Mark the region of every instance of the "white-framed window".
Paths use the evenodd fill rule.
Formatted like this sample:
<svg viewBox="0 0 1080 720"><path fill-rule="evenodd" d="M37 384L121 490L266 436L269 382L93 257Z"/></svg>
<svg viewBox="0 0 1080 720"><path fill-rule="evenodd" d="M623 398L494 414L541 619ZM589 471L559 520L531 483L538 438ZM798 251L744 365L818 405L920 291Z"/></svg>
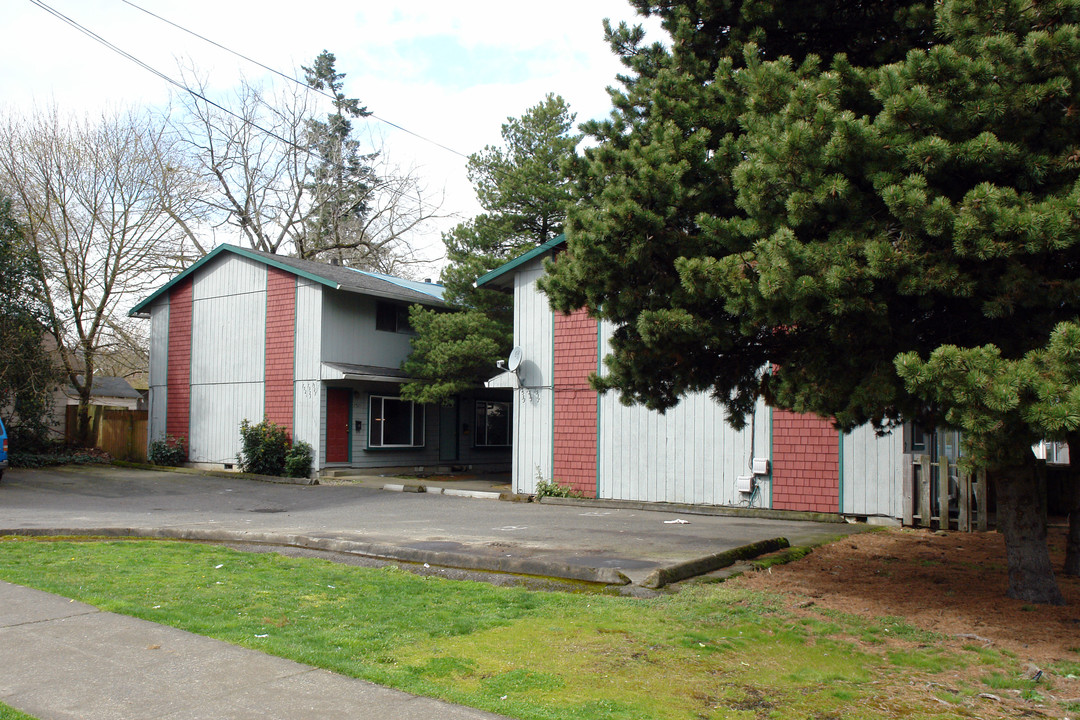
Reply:
<svg viewBox="0 0 1080 720"><path fill-rule="evenodd" d="M1033 446L1032 449L1035 454L1036 458L1045 460L1048 465L1070 465L1070 449L1066 441L1048 441L1044 440Z"/></svg>
<svg viewBox="0 0 1080 720"><path fill-rule="evenodd" d="M376 330L388 332L415 334L409 320L409 306L381 300L376 300Z"/></svg>
<svg viewBox="0 0 1080 720"><path fill-rule="evenodd" d="M475 447L508 447L511 443L511 404L507 402L476 400L476 419L474 441Z"/></svg>
<svg viewBox="0 0 1080 720"><path fill-rule="evenodd" d="M368 445L373 448L422 447L425 443L425 407L397 397L372 395L369 404L369 432Z"/></svg>

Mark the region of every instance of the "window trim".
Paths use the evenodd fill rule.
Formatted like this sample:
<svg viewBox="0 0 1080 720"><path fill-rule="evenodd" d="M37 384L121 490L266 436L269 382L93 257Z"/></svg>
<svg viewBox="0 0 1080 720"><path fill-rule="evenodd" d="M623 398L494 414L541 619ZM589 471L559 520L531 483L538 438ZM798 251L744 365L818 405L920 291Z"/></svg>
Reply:
<svg viewBox="0 0 1080 720"><path fill-rule="evenodd" d="M379 395L371 394L368 400L368 421L367 448L377 450L392 449L407 449L422 448L426 446L426 406L409 400L405 400L398 396ZM385 400L403 403L407 403L410 407L410 430L411 444L383 444L385 433L385 422L383 418L375 419L375 404L379 404L380 414L385 415ZM380 431L379 445L373 443L373 433L377 423ZM419 429L419 442L417 442L417 429ZM417 412L419 408L419 418Z"/></svg>
<svg viewBox="0 0 1080 720"><path fill-rule="evenodd" d="M505 401L481 399L476 399L474 407L474 419L475 425L473 437L473 447L481 449L501 449L513 447L512 403ZM506 444L491 444L486 442L487 430L487 424L484 425L484 442L480 442L481 426L479 419L481 405L501 405L506 407Z"/></svg>

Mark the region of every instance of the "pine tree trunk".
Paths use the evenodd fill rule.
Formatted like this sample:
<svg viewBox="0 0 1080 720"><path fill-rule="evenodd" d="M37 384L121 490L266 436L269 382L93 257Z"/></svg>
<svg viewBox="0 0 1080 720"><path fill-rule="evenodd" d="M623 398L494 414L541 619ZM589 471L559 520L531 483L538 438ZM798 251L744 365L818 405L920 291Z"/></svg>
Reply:
<svg viewBox="0 0 1080 720"><path fill-rule="evenodd" d="M1050 560L1047 539L1047 505L1045 481L1036 470L1033 459L1031 463L1002 469L996 476L997 498L997 525L1005 540L1009 581L1007 596L1030 603L1056 605L1063 605L1064 601L1056 582Z"/></svg>
<svg viewBox="0 0 1080 720"><path fill-rule="evenodd" d="M1080 576L1080 479L1074 475L1071 479L1071 500L1069 514L1069 524L1066 543L1066 553L1063 574L1067 576ZM1080 462L1079 456L1076 462Z"/></svg>
<svg viewBox="0 0 1080 720"><path fill-rule="evenodd" d="M1070 464L1069 475L1070 487L1066 489L1067 505L1069 512L1069 525L1066 542L1066 553L1063 574L1067 576L1080 576L1080 433L1069 433L1066 438L1069 445L1070 455ZM1072 455L1076 453L1074 460Z"/></svg>

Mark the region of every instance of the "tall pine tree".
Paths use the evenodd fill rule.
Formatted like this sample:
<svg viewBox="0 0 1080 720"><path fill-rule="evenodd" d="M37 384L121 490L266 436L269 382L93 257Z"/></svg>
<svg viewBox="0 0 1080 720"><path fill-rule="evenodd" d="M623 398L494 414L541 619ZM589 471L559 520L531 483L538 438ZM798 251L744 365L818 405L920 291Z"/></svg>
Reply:
<svg viewBox="0 0 1080 720"><path fill-rule="evenodd" d="M296 244L299 258L313 258L321 254L365 249L367 241L358 230L369 209L370 194L376 182L370 163L376 156L360 153L360 143L353 136L353 120L370 116L371 112L355 98L347 98L343 92L345 74L335 71L335 54L325 50L316 57L312 67L303 67L307 85L332 97L333 112L327 114L326 120L307 120L310 150L320 159L306 188L316 206Z"/></svg>
<svg viewBox="0 0 1080 720"><path fill-rule="evenodd" d="M609 29L610 40L634 74L625 78L612 119L588 128L598 142L580 167L579 198L568 221L568 254L552 266L546 289L559 310L581 307L618 323L607 377L597 384L655 408L672 407L687 391L710 390L740 424L759 395L775 406L816 413L848 428L868 421L883 427L911 419L963 427L969 452L991 469L998 487L999 521L1009 550L1010 595L1034 602L1059 602L1036 498L1039 490L1028 442L1041 430L1026 411L1033 395L1023 395L1014 413L997 395L1018 372L1033 372L1021 359L1047 345L1053 328L1080 315L1080 160L1078 3L953 0L937 3L745 2L635 3L642 12L660 14L671 45L646 47L632 28Z"/></svg>
<svg viewBox="0 0 1080 720"><path fill-rule="evenodd" d="M476 386L496 373L495 362L508 354L512 344L512 298L503 292L473 286L474 279L561 234L572 189L563 166L573 157L580 136L571 133L575 116L561 97L549 94L542 102L502 126L503 146L489 146L469 157L468 174L484 212L443 235L449 263L442 273L446 299L453 309L450 313L413 306L409 318L418 335L413 341L413 351L402 367L414 380L403 386L403 396L423 403L449 402L456 394Z"/></svg>

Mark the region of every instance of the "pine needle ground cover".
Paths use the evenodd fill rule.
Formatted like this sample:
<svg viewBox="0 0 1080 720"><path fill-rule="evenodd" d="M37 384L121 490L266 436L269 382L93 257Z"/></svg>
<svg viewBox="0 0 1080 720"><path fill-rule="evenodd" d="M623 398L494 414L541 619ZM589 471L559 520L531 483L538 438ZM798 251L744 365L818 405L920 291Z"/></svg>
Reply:
<svg viewBox="0 0 1080 720"><path fill-rule="evenodd" d="M794 613L786 597L708 583L648 600L585 593L541 592L417 576L397 568L358 568L317 560L247 553L206 545L151 541L70 542L9 539L0 543L0 579L78 599L107 611L135 616L421 695L436 697L518 718L882 718L937 718L970 716L961 702L981 691L978 685L956 688L956 698L930 698L911 690L959 667L977 667L1002 677L1017 676L1016 660L993 650L943 648L932 635L890 617L872 621L832 611Z"/></svg>

